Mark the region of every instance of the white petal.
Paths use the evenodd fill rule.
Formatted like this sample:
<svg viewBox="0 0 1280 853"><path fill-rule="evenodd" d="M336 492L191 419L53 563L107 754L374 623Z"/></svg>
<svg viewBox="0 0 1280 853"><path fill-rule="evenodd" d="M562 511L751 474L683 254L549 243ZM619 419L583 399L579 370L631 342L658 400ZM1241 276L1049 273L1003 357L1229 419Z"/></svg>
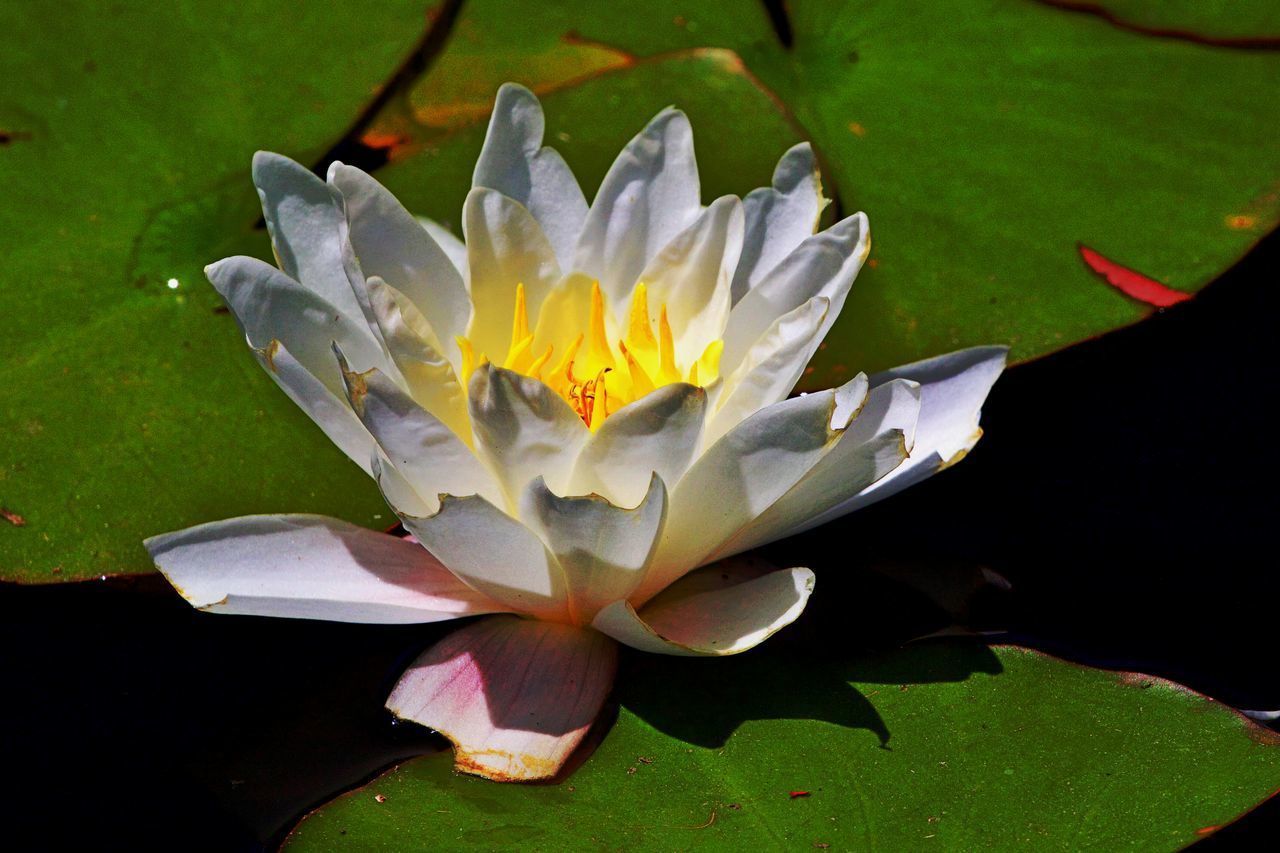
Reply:
<svg viewBox="0 0 1280 853"><path fill-rule="evenodd" d="M554 777L593 724L612 686L616 668L616 644L594 630L503 616L478 621L454 632L423 653L404 674L386 704L400 718L414 721L440 732L454 743L456 769L498 781L526 781Z"/></svg>
<svg viewBox="0 0 1280 853"><path fill-rule="evenodd" d="M781 317L758 339L732 374L726 377L715 411L709 418L703 440L704 446L712 443L738 423L755 412L785 398L794 387L822 340L821 332L831 308L826 297L817 296Z"/></svg>
<svg viewBox="0 0 1280 853"><path fill-rule="evenodd" d="M545 121L540 102L527 88L507 82L499 89L484 144L473 175L473 186L493 189L515 200L528 209L545 233L562 267L569 267L587 213L586 200L572 172L558 152L542 145Z"/></svg>
<svg viewBox="0 0 1280 853"><path fill-rule="evenodd" d="M831 306L820 332L820 337L824 336L841 311L850 288L870 248L869 232L865 214L856 213L822 232L806 239L766 275L733 306L725 333L725 347L721 363L721 373L727 374L736 368L753 344L778 318L817 296L829 299Z"/></svg>
<svg viewBox="0 0 1280 853"><path fill-rule="evenodd" d="M588 213L576 253L575 270L597 278L614 307L625 307L632 287L649 260L687 226L700 211L700 190L691 129L686 115L669 107L661 112L621 152L606 175Z"/></svg>
<svg viewBox="0 0 1280 853"><path fill-rule="evenodd" d="M344 377L351 405L383 450L386 458L430 507L438 506L439 496L444 494L460 496L477 494L501 504L504 500L501 488L487 469L449 427L419 405L393 382L376 370L359 373L348 371L343 364Z"/></svg>
<svg viewBox="0 0 1280 853"><path fill-rule="evenodd" d="M534 615L539 618L563 621L568 618L564 577L557 563L536 535L521 523L479 496L458 497L441 496L439 512L423 518L408 514L409 508L397 505L394 491L385 487L385 476L380 476L379 481L390 504L399 514L406 528L454 574L470 586L515 611Z"/></svg>
<svg viewBox="0 0 1280 853"><path fill-rule="evenodd" d="M415 218L446 255L464 281L468 275L465 244L446 227L426 217L416 216Z"/></svg>
<svg viewBox="0 0 1280 853"><path fill-rule="evenodd" d="M822 195L820 177L810 143L804 142L789 149L780 160L773 175L772 187L755 190L744 199L745 219L745 238L743 251L734 275L732 293L735 304L769 272L806 238L814 234L826 201Z"/></svg>
<svg viewBox="0 0 1280 853"><path fill-rule="evenodd" d="M843 506L894 470L906 460L913 440L920 407L920 385L901 379L882 384L871 390L862 408L830 451L817 462L804 477L776 502L717 551L717 556L735 554L808 529L843 514Z"/></svg>
<svg viewBox="0 0 1280 853"><path fill-rule="evenodd" d="M730 308L730 285L736 263L743 246L743 211L741 201L733 196L724 196L716 200L647 264L639 279L647 285L652 311L665 304L672 327L676 332L676 357L679 364L686 365L697 359L709 343L722 336Z"/></svg>
<svg viewBox="0 0 1280 853"><path fill-rule="evenodd" d="M654 474L644 500L634 508L618 507L600 496L560 497L549 490L541 478L535 479L526 491L521 508L521 517L539 535L556 558L564 572L569 592L569 612L575 623L587 623L601 608L614 601L627 598L642 580L658 540L667 508L667 493L662 480Z"/></svg>
<svg viewBox="0 0 1280 853"><path fill-rule="evenodd" d="M362 170L335 162L329 169L329 181L341 192L352 245L365 276L377 276L405 294L432 325L451 359L456 356L454 338L465 332L470 314L470 303L462 278L443 250L389 191Z"/></svg>
<svg viewBox="0 0 1280 853"><path fill-rule="evenodd" d="M740 653L755 646L796 619L803 610L814 586L814 574L806 568L765 571L739 557L688 574L637 612L627 601L618 601L602 611L592 623L595 628L629 646L643 651L680 656L720 656Z"/></svg>
<svg viewBox="0 0 1280 853"><path fill-rule="evenodd" d="M283 271L351 318L360 318L363 314L348 274L349 254L345 239L345 225L341 201L329 186L305 167L281 155L260 151L253 156L252 173L277 259Z"/></svg>
<svg viewBox="0 0 1280 853"><path fill-rule="evenodd" d="M837 393L831 390L784 401L761 410L734 428L697 459L672 491L668 519L659 549L649 573L632 600L644 601L701 563L793 486L826 452L841 433L831 425L838 408Z"/></svg>
<svg viewBox="0 0 1280 853"><path fill-rule="evenodd" d="M367 473L371 473L370 462L374 440L349 405L345 396L339 397L304 367L277 341L273 340L264 348L254 350L259 362L277 384L324 432L332 442Z"/></svg>
<svg viewBox="0 0 1280 853"><path fill-rule="evenodd" d="M343 390L340 373L332 355L332 344L337 341L352 362L362 369L386 366L383 350L359 314L353 319L315 293L269 265L253 258L240 256L225 259L205 268L206 275L224 299L244 331L250 345L256 349L264 349L277 339L300 364L313 374L335 395L342 396Z"/></svg>
<svg viewBox="0 0 1280 853"><path fill-rule="evenodd" d="M618 505L634 506L642 500L650 484L650 476L655 473L665 482L679 482L697 449L707 406L707 394L704 389L683 383L674 383L659 388L608 417L600 428L588 439L579 456L566 492L570 494L598 493Z"/></svg>
<svg viewBox="0 0 1280 853"><path fill-rule="evenodd" d="M976 444L982 433L979 423L981 406L1006 363L1007 348L1002 345L970 348L896 368L872 378L875 383L906 380L920 383L920 412L910 459L862 493L821 516L806 527L815 525L863 507L896 493L959 461Z"/></svg>
<svg viewBox="0 0 1280 853"><path fill-rule="evenodd" d="M374 318L381 332L389 356L413 399L445 424L467 444L471 441L470 419L467 411L466 396L453 366L443 354L438 339L430 325L405 296L379 278L371 277L366 290Z"/></svg>
<svg viewBox="0 0 1280 853"><path fill-rule="evenodd" d="M536 317L544 299L560 277L560 270L553 250L537 221L521 204L492 189L474 188L468 195L464 205L464 228L470 273L471 298L475 307L468 333L477 355L483 354L499 364L506 355L511 339L512 325L518 284L524 284L529 318Z"/></svg>
<svg viewBox="0 0 1280 853"><path fill-rule="evenodd" d="M466 587L418 544L334 519L311 515L261 515L214 522L151 538L144 543L156 564L183 597L196 607L210 612L372 623L419 623L441 621L474 614L500 612L506 608Z"/></svg>
<svg viewBox="0 0 1280 853"><path fill-rule="evenodd" d="M477 449L502 479L512 508L529 482L541 474L552 489L563 495L579 452L591 434L582 420L564 400L540 381L489 364L477 368L471 379L469 394L470 412Z"/></svg>

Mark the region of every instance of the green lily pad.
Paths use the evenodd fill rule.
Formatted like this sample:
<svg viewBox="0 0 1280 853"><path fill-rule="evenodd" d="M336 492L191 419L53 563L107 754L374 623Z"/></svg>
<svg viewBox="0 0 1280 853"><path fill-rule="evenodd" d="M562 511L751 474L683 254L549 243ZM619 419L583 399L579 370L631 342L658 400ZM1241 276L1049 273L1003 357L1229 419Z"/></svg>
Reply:
<svg viewBox="0 0 1280 853"><path fill-rule="evenodd" d="M932 642L869 658L797 660L778 650L713 661L642 658L621 676L619 717L596 751L568 778L554 785L502 785L453 773L448 752L417 758L316 810L294 829L285 847L292 850L554 849L558 850L789 849L893 850L934 849L1177 849L1223 826L1280 787L1280 737L1226 708L1175 684L1146 676L1089 669L1020 648Z"/></svg>
<svg viewBox="0 0 1280 853"><path fill-rule="evenodd" d="M471 135L441 133L486 117L478 94L511 77L545 95L550 122L600 140L624 135L619 111L584 100L581 113L556 102L578 89L589 90L652 63L713 48L752 86L741 106L721 96L720 109L739 113L740 123L727 135L694 125L704 165L745 147L763 155L767 143L746 105L765 95L821 154L829 187L845 212L865 208L872 218L873 254L804 387L825 387L861 369L875 370L969 345L1007 342L1015 362L1030 359L1143 318L1212 281L1280 221L1280 116L1275 96L1280 54L1210 46L1124 30L1101 17L1033 3L1001 3L979 9L958 0L922 5L905 14L898 3L792 1L778 33L762 7L713 1L646 4L643 26L631 11L613 16L582 0L555 0L523 10L513 28L507 0L471 0L464 7L440 63L415 86L410 109L383 117L405 139L427 139L428 160L413 167L422 180L444 181L465 157L452 155L452 146L475 149ZM1159 293L1144 300L1126 294L1085 263L1082 246L1149 281ZM700 82L643 99L659 103L697 101ZM592 157L585 142L565 154L573 166ZM395 153L407 165L419 157L409 143ZM584 185L593 188L598 170L579 168ZM1265 22L1264 4L1246 4ZM465 85L454 82L460 68L468 69ZM732 190L748 189L744 174Z"/></svg>
<svg viewBox="0 0 1280 853"><path fill-rule="evenodd" d="M25 525L0 522L0 578L24 581L65 580L151 569L139 542L147 535L217 517L294 509L335 514L375 525L384 508L374 489L283 396L247 355L242 336L201 273L204 264L239 251L271 257L247 171L254 148L276 148L305 160L317 158L334 143L421 36L426 23L423 2L394 0L370 15L364 4L345 2L283 13L276 3L257 2L228 5L193 0L150 9L136 4L6 4L0 11L0 30L17 34L0 54L5 90L0 99L0 183L6 188L0 226L6 273L0 301L5 356L0 362L1 504Z"/></svg>
<svg viewBox="0 0 1280 853"><path fill-rule="evenodd" d="M1164 0L1154 3L1144 0L1105 0L1101 2L1083 2L1079 0L1048 0L1051 4L1088 14L1102 15L1119 26L1130 27L1158 35L1247 46L1275 46L1280 43L1280 8L1270 3L1241 2L1237 0Z"/></svg>

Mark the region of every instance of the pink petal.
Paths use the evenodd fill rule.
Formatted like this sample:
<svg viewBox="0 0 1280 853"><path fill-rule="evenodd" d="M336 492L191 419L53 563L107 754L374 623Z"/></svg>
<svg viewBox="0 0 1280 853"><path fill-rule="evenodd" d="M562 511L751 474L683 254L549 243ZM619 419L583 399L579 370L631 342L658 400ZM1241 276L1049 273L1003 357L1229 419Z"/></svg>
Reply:
<svg viewBox="0 0 1280 853"><path fill-rule="evenodd" d="M456 631L422 654L402 677L387 701L387 707L400 718L411 720L439 731L454 743L456 769L497 781L526 781L554 777L580 742L597 716L612 685L616 669L616 643L596 631L564 624L502 616L478 621Z"/></svg>

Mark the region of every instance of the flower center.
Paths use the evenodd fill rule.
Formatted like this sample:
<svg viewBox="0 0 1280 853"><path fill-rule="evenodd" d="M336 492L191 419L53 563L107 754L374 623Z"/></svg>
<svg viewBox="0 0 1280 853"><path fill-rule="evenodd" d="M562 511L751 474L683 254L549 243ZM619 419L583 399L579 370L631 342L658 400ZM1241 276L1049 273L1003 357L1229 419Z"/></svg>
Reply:
<svg viewBox="0 0 1280 853"><path fill-rule="evenodd" d="M597 430L608 416L659 387L680 382L705 386L717 378L724 341L717 339L707 345L701 355L686 365L680 365L665 302L660 307L656 329L649 310L646 284L637 283L622 333L612 336L607 328L603 296L598 282L592 282L587 328L577 333L562 333L563 341L546 341L540 352L535 350L523 284L517 284L510 345L501 366L544 382L568 402L590 430ZM483 353L477 353L468 337L457 337L462 356L462 379L465 387L475 366L489 361ZM548 308L545 302L538 315Z"/></svg>

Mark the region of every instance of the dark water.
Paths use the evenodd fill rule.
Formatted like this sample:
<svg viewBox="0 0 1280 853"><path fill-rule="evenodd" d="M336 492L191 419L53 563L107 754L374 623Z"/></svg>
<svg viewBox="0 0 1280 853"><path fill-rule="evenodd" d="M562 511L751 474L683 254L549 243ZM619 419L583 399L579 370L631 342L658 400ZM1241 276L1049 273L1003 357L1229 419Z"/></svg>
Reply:
<svg viewBox="0 0 1280 853"><path fill-rule="evenodd" d="M983 592L969 617L973 623L1007 629L1011 638L1078 661L1169 676L1239 708L1280 709L1280 677L1274 638L1280 582L1273 555L1276 465L1272 412L1280 401L1273 370L1280 241L1273 237L1200 297L1135 327L1013 371L1001 381L983 416L987 437L963 464L914 491L773 549L819 571L821 584L798 631L849 638L843 602L875 595L884 624L867 620L854 639L873 644L939 627L945 616L916 593L868 570L872 566L990 567L1012 581L1011 593ZM443 746L422 728L393 725L380 706L400 669L444 628L356 626L213 616L194 612L156 578L40 588L0 587L0 745L8 786L0 841L7 849L179 849L254 850L273 847L301 813L402 758ZM1274 801L1198 846L1214 850L1251 846L1280 832L1280 804Z"/></svg>

